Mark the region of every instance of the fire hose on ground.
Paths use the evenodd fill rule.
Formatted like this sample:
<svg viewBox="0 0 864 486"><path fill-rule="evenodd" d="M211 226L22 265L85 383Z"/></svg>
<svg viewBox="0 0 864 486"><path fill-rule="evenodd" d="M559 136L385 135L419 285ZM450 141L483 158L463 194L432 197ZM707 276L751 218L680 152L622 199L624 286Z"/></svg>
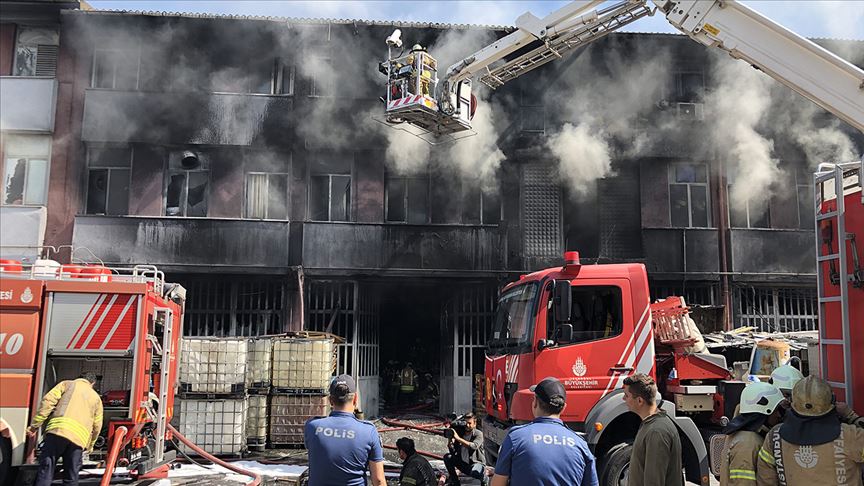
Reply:
<svg viewBox="0 0 864 486"><path fill-rule="evenodd" d="M202 457L235 473L253 478L250 482L246 483L246 486L258 486L261 482L261 477L257 474L238 467L220 459L203 450L177 431L172 425L168 424L167 428L177 439ZM108 456L106 460L105 472L99 486L108 486L112 478L115 466L121 447L126 444L124 440L128 431L127 427L117 427Z"/></svg>

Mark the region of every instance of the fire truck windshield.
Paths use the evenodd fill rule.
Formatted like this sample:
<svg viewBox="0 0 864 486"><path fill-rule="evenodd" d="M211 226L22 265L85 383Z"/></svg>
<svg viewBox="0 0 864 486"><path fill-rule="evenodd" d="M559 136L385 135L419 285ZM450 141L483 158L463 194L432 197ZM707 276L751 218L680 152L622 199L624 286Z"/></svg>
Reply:
<svg viewBox="0 0 864 486"><path fill-rule="evenodd" d="M494 326L489 346L490 350L501 350L526 344L530 344L533 331L533 325L539 285L536 281L517 286L507 291L500 297Z"/></svg>

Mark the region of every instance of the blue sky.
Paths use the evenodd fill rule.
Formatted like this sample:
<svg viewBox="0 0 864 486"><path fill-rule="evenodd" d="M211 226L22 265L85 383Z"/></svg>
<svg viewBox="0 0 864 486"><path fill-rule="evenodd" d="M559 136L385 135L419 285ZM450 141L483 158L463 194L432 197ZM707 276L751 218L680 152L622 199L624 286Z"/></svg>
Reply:
<svg viewBox="0 0 864 486"><path fill-rule="evenodd" d="M478 1L425 1L413 0L391 1L372 0L364 1L333 1L329 0L309 1L247 0L232 1L210 0L87 0L96 9L145 10L243 15L378 20L393 20L504 25L512 25L516 17L528 10L541 18L568 2L564 0L545 0L523 1L512 0ZM767 0L745 0L744 3L799 34L809 37L828 37L864 40L864 0L807 1ZM638 21L624 30L644 32L674 32L660 15Z"/></svg>

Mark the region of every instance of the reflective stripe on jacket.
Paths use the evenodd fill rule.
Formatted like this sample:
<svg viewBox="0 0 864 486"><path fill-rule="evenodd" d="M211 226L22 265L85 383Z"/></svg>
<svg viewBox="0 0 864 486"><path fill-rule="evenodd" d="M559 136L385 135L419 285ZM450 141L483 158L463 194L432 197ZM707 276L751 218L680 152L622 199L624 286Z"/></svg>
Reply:
<svg viewBox="0 0 864 486"><path fill-rule="evenodd" d="M86 379L66 380L57 385L44 396L38 412L34 418L32 424L35 428L45 423L45 432L54 434L65 438L84 449L91 450L102 428L103 416L103 411L101 398L93 389L91 384Z"/></svg>

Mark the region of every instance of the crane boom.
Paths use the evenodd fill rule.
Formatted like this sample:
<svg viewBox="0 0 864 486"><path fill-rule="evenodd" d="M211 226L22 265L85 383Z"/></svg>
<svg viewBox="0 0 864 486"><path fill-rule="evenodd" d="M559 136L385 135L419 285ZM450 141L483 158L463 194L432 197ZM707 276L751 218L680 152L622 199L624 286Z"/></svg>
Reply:
<svg viewBox="0 0 864 486"><path fill-rule="evenodd" d="M427 108L419 111L404 100L410 99L400 91L398 101L388 94L386 111L390 119L409 123L436 135L449 134L471 128L469 111L473 115L474 105L469 105L471 79L475 77L494 89L575 49L589 44L622 27L659 11L677 29L699 43L724 50L734 58L743 60L825 109L858 130L864 133L864 71L858 67L735 0L650 0L654 7L649 6L649 0L623 0L611 6L595 9L603 1L593 0L577 0L541 19L528 12L517 18L515 31L450 66L433 96L435 102L411 99L413 103L425 103ZM399 81L391 76L388 86Z"/></svg>

